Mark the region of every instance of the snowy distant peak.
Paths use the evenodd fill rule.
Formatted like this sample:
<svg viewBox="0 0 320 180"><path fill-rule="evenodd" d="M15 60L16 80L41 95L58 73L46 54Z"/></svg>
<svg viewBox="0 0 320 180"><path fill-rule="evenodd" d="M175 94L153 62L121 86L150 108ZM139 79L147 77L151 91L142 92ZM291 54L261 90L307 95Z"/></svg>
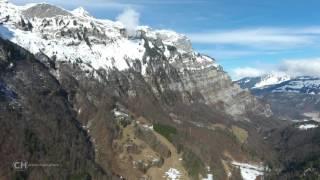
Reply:
<svg viewBox="0 0 320 180"><path fill-rule="evenodd" d="M291 92L295 93L314 94L320 94L320 78L316 77L306 76L300 76L302 77L298 77L291 79L291 80L281 84L273 89L272 92Z"/></svg>
<svg viewBox="0 0 320 180"><path fill-rule="evenodd" d="M88 11L86 11L83 7L79 7L71 11L72 14L79 17L84 17L89 18L87 17L92 17Z"/></svg>
<svg viewBox="0 0 320 180"><path fill-rule="evenodd" d="M250 89L256 93L281 92L299 93L306 94L320 94L320 78L318 77L310 76L306 76L290 77L290 76L283 73L282 74L276 73L278 74L272 74L266 75L259 77L250 77L244 78L236 82L240 85L241 88L246 89L246 88Z"/></svg>
<svg viewBox="0 0 320 180"><path fill-rule="evenodd" d="M42 4L38 4L34 5L27 9L23 11L23 15L28 18L36 18L34 17L41 18L48 18L56 16L67 16L72 14L66 10L63 9L50 4L40 3Z"/></svg>
<svg viewBox="0 0 320 180"><path fill-rule="evenodd" d="M265 74L261 76L255 77L246 77L236 81L240 86L241 88L246 89L246 88L251 89L262 89L267 87L270 86L282 83L283 82L290 80L291 78L292 77L287 74L282 72L272 72L269 74Z"/></svg>
<svg viewBox="0 0 320 180"><path fill-rule="evenodd" d="M256 83L254 87L252 88L263 88L267 86L278 84L279 84L286 81L290 80L291 78L290 76L284 73L280 72L272 72L272 73L262 76L260 82Z"/></svg>

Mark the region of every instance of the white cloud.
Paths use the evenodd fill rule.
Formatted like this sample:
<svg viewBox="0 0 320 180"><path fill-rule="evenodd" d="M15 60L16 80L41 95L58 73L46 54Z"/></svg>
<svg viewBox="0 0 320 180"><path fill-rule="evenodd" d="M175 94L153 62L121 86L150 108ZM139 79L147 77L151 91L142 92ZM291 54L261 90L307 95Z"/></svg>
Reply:
<svg viewBox="0 0 320 180"><path fill-rule="evenodd" d="M320 58L311 58L309 59L300 59L288 60L284 60L279 66L279 70L285 72L290 75L295 76L307 75L312 76L320 76Z"/></svg>
<svg viewBox="0 0 320 180"><path fill-rule="evenodd" d="M286 74L292 77L301 76L320 76L320 57L316 57L318 58L295 59L289 59L281 61L280 63L273 66L267 65L261 65L259 66L264 68L254 67L248 67L236 68L231 71L231 75L234 80L240 79L246 77L255 77L270 73Z"/></svg>
<svg viewBox="0 0 320 180"><path fill-rule="evenodd" d="M232 76L235 80L240 79L246 77L255 77L260 76L266 73L264 72L266 71L256 68L248 67L245 67L241 68L235 68L231 73Z"/></svg>
<svg viewBox="0 0 320 180"><path fill-rule="evenodd" d="M125 9L116 19L123 24L126 28L129 34L134 34L136 29L139 24L139 22L140 14L133 9L129 8L127 9Z"/></svg>
<svg viewBox="0 0 320 180"><path fill-rule="evenodd" d="M188 37L195 43L207 44L224 45L234 45L266 49L285 49L311 45L315 43L320 42L320 27L315 26L313 27L287 28L277 28L273 27L269 28L250 28L244 29L224 30L202 33L188 33Z"/></svg>

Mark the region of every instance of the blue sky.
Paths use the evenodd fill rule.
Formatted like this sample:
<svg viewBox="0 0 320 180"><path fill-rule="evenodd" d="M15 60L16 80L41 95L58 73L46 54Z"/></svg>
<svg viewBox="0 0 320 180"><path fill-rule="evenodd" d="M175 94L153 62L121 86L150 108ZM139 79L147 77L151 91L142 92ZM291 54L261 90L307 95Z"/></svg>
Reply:
<svg viewBox="0 0 320 180"><path fill-rule="evenodd" d="M63 0L50 0L46 2L60 5L68 9L72 9L78 6L82 6L90 12L93 16L114 20L125 9L129 7L135 10L140 16L140 25L146 25L156 28L172 29L178 32L186 34L192 40L194 49L198 51L209 55L216 59L231 76L235 79L245 76L254 76L273 71L285 71L293 75L317 75L320 70L320 23L318 23L320 18L320 1L316 0L309 0L305 1L299 0L192 0L75 0L71 1ZM28 2L42 2L43 0L28 1L24 0L14 0L12 1L21 4Z"/></svg>

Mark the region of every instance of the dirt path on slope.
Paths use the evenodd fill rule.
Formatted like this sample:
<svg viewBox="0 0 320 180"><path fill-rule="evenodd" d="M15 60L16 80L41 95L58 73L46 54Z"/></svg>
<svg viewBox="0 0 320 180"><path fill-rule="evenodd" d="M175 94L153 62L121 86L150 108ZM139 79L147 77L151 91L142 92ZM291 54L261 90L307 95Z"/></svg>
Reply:
<svg viewBox="0 0 320 180"><path fill-rule="evenodd" d="M189 180L188 174L182 164L182 159L181 155L179 155L176 149L172 143L171 143L164 137L158 133L154 131L153 132L159 141L168 147L171 152L171 156L169 158L165 159L163 166L161 168L155 167L150 168L147 173L151 178L152 176L152 180L160 180L167 179L165 175L166 171L167 173L170 168L173 168L179 171L181 175L179 179L180 180Z"/></svg>

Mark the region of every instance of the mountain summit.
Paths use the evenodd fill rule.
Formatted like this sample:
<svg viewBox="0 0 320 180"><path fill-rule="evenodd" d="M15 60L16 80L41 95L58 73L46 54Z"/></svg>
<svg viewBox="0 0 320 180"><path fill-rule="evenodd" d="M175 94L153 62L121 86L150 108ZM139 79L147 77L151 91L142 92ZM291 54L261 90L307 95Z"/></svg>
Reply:
<svg viewBox="0 0 320 180"><path fill-rule="evenodd" d="M81 17L91 17L90 13L87 11L82 7L79 7L75 9L70 12L76 16Z"/></svg>
<svg viewBox="0 0 320 180"><path fill-rule="evenodd" d="M57 7L53 5L43 3L41 4L35 4L28 8L22 11L22 13L25 17L30 18L50 18L56 16L66 16L71 15L70 12L67 11L63 9Z"/></svg>

